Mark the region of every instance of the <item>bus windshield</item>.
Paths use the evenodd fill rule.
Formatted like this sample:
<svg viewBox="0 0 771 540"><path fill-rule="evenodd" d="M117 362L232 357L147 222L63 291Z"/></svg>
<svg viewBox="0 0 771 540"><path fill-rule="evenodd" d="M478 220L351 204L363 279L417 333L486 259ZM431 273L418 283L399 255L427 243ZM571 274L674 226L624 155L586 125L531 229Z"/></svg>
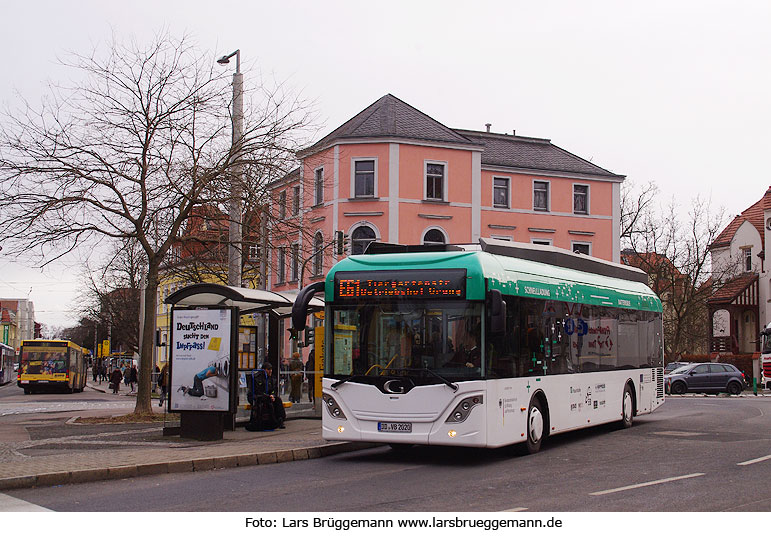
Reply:
<svg viewBox="0 0 771 540"><path fill-rule="evenodd" d="M466 380L483 376L482 357L482 302L448 301L395 301L349 305L332 308L332 334L331 353L326 368L328 375L342 377L373 377L401 375L431 383L447 380Z"/></svg>

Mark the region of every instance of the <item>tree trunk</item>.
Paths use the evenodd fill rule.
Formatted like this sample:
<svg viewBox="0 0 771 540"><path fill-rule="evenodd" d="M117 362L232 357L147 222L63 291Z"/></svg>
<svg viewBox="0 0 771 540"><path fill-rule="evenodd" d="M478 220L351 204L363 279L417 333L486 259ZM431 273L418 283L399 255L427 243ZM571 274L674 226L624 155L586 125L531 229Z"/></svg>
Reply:
<svg viewBox="0 0 771 540"><path fill-rule="evenodd" d="M141 346L138 389L135 410L136 414L148 414L152 413L151 381L153 369L153 352L155 332L155 315L157 310L156 299L159 272L158 263L150 260L147 276L145 294L145 310L143 323L143 337Z"/></svg>

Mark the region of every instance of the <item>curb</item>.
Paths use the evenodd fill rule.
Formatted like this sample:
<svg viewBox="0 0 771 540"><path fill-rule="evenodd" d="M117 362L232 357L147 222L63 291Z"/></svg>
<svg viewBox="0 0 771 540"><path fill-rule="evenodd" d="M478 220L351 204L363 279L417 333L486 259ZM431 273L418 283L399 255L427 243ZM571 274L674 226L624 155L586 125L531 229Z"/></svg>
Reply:
<svg viewBox="0 0 771 540"><path fill-rule="evenodd" d="M44 473L40 474L6 478L0 478L0 491L81 483L121 479L163 474L194 472L288 462L319 458L337 454L381 446L376 443L350 442L352 443L335 443L303 448L265 452L240 454L206 458L193 458L184 460L102 468L84 469L72 471Z"/></svg>

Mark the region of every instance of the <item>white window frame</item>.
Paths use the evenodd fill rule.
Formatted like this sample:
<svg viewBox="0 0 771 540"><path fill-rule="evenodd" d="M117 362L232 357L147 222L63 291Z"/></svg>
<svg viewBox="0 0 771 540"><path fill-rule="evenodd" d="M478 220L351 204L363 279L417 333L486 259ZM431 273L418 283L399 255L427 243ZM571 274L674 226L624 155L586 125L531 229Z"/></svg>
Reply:
<svg viewBox="0 0 771 540"><path fill-rule="evenodd" d="M548 238L539 238L531 237L530 242L532 244L543 245L547 245L552 246L553 244L553 240Z"/></svg>
<svg viewBox="0 0 771 540"><path fill-rule="evenodd" d="M752 272L752 247L741 247L742 266L743 272Z"/></svg>
<svg viewBox="0 0 771 540"><path fill-rule="evenodd" d="M551 188L549 180L537 179L532 179L532 205L533 211L550 213L551 205ZM535 183L541 183L546 184L546 209L536 208L535 201Z"/></svg>
<svg viewBox="0 0 771 540"><path fill-rule="evenodd" d="M375 237L372 241L381 241L381 235L379 230L372 222L366 221L360 221L351 225L348 230L349 244L350 254L353 254L353 246L354 244L353 233L356 229L360 227L365 226L369 227L375 233Z"/></svg>
<svg viewBox="0 0 771 540"><path fill-rule="evenodd" d="M492 208L511 208L511 177L501 176L492 176ZM505 206L496 205L495 200L495 180L505 180L507 185L506 192L506 201Z"/></svg>
<svg viewBox="0 0 771 540"><path fill-rule="evenodd" d="M423 201L442 202L446 202L449 200L448 195L448 183L449 169L447 161L435 160L424 160L423 175ZM429 165L439 165L443 166L442 193L442 198L433 198L429 199L427 195L427 185L428 175L427 170Z"/></svg>
<svg viewBox="0 0 771 540"><path fill-rule="evenodd" d="M300 212L301 208L301 190L299 185L292 187L292 216L298 216Z"/></svg>
<svg viewBox="0 0 771 540"><path fill-rule="evenodd" d="M513 237L512 236L504 235L490 235L491 238L504 241L513 241Z"/></svg>
<svg viewBox="0 0 771 540"><path fill-rule="evenodd" d="M279 207L279 219L286 219L287 210L286 206L287 200L286 190L284 190L279 193L278 203Z"/></svg>
<svg viewBox="0 0 771 540"><path fill-rule="evenodd" d="M571 252L575 252L575 246L578 245L584 245L588 246L588 255L592 257L592 244L591 242L579 241L571 241Z"/></svg>
<svg viewBox="0 0 771 540"><path fill-rule="evenodd" d="M259 260L260 252L260 248L259 244L250 244L247 249L247 261L254 261Z"/></svg>
<svg viewBox="0 0 771 540"><path fill-rule="evenodd" d="M323 204L324 200L324 167L322 166L314 169L314 206Z"/></svg>
<svg viewBox="0 0 771 540"><path fill-rule="evenodd" d="M313 235L313 252L312 267L314 276L319 276L323 274L324 262L324 241L323 232L319 230ZM317 242L317 238L322 241Z"/></svg>
<svg viewBox="0 0 771 540"><path fill-rule="evenodd" d="M443 234L445 240L444 244L450 244L449 236L446 230L436 225L431 225L433 226L426 227L421 234L420 241L421 245L441 245L443 244L430 243L432 244L426 244L424 238L427 233L432 230L437 230Z"/></svg>
<svg viewBox="0 0 771 540"><path fill-rule="evenodd" d="M300 247L299 243L295 242L290 245L290 282L294 282L299 281L300 267Z"/></svg>
<svg viewBox="0 0 771 540"><path fill-rule="evenodd" d="M364 200L377 198L379 192L378 173L379 165L377 157L357 157L351 158L350 181L350 199L360 199ZM355 166L357 162L361 162L363 161L372 161L374 168L374 190L372 195L357 195L355 190L356 188L356 171Z"/></svg>
<svg viewBox="0 0 771 540"><path fill-rule="evenodd" d="M591 198L590 196L591 188L589 184L578 183L574 183L573 186L572 200L573 208L573 213L577 215L589 215L591 212L590 202ZM575 205L575 188L578 186L586 188L586 212L577 212Z"/></svg>
<svg viewBox="0 0 771 540"><path fill-rule="evenodd" d="M286 246L282 246L277 249L277 265L276 272L277 284L281 284L285 283L286 275Z"/></svg>

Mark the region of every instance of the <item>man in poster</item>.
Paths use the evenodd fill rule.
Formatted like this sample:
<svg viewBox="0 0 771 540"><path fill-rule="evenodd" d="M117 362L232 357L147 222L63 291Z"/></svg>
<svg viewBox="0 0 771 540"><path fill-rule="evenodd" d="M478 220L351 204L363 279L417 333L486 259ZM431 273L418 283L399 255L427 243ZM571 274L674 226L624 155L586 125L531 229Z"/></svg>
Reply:
<svg viewBox="0 0 771 540"><path fill-rule="evenodd" d="M219 375L219 371L216 365L211 365L194 375L193 388L182 386L177 390L183 392L183 395L188 395L194 397L199 397L204 395L204 391L203 382L205 379Z"/></svg>

